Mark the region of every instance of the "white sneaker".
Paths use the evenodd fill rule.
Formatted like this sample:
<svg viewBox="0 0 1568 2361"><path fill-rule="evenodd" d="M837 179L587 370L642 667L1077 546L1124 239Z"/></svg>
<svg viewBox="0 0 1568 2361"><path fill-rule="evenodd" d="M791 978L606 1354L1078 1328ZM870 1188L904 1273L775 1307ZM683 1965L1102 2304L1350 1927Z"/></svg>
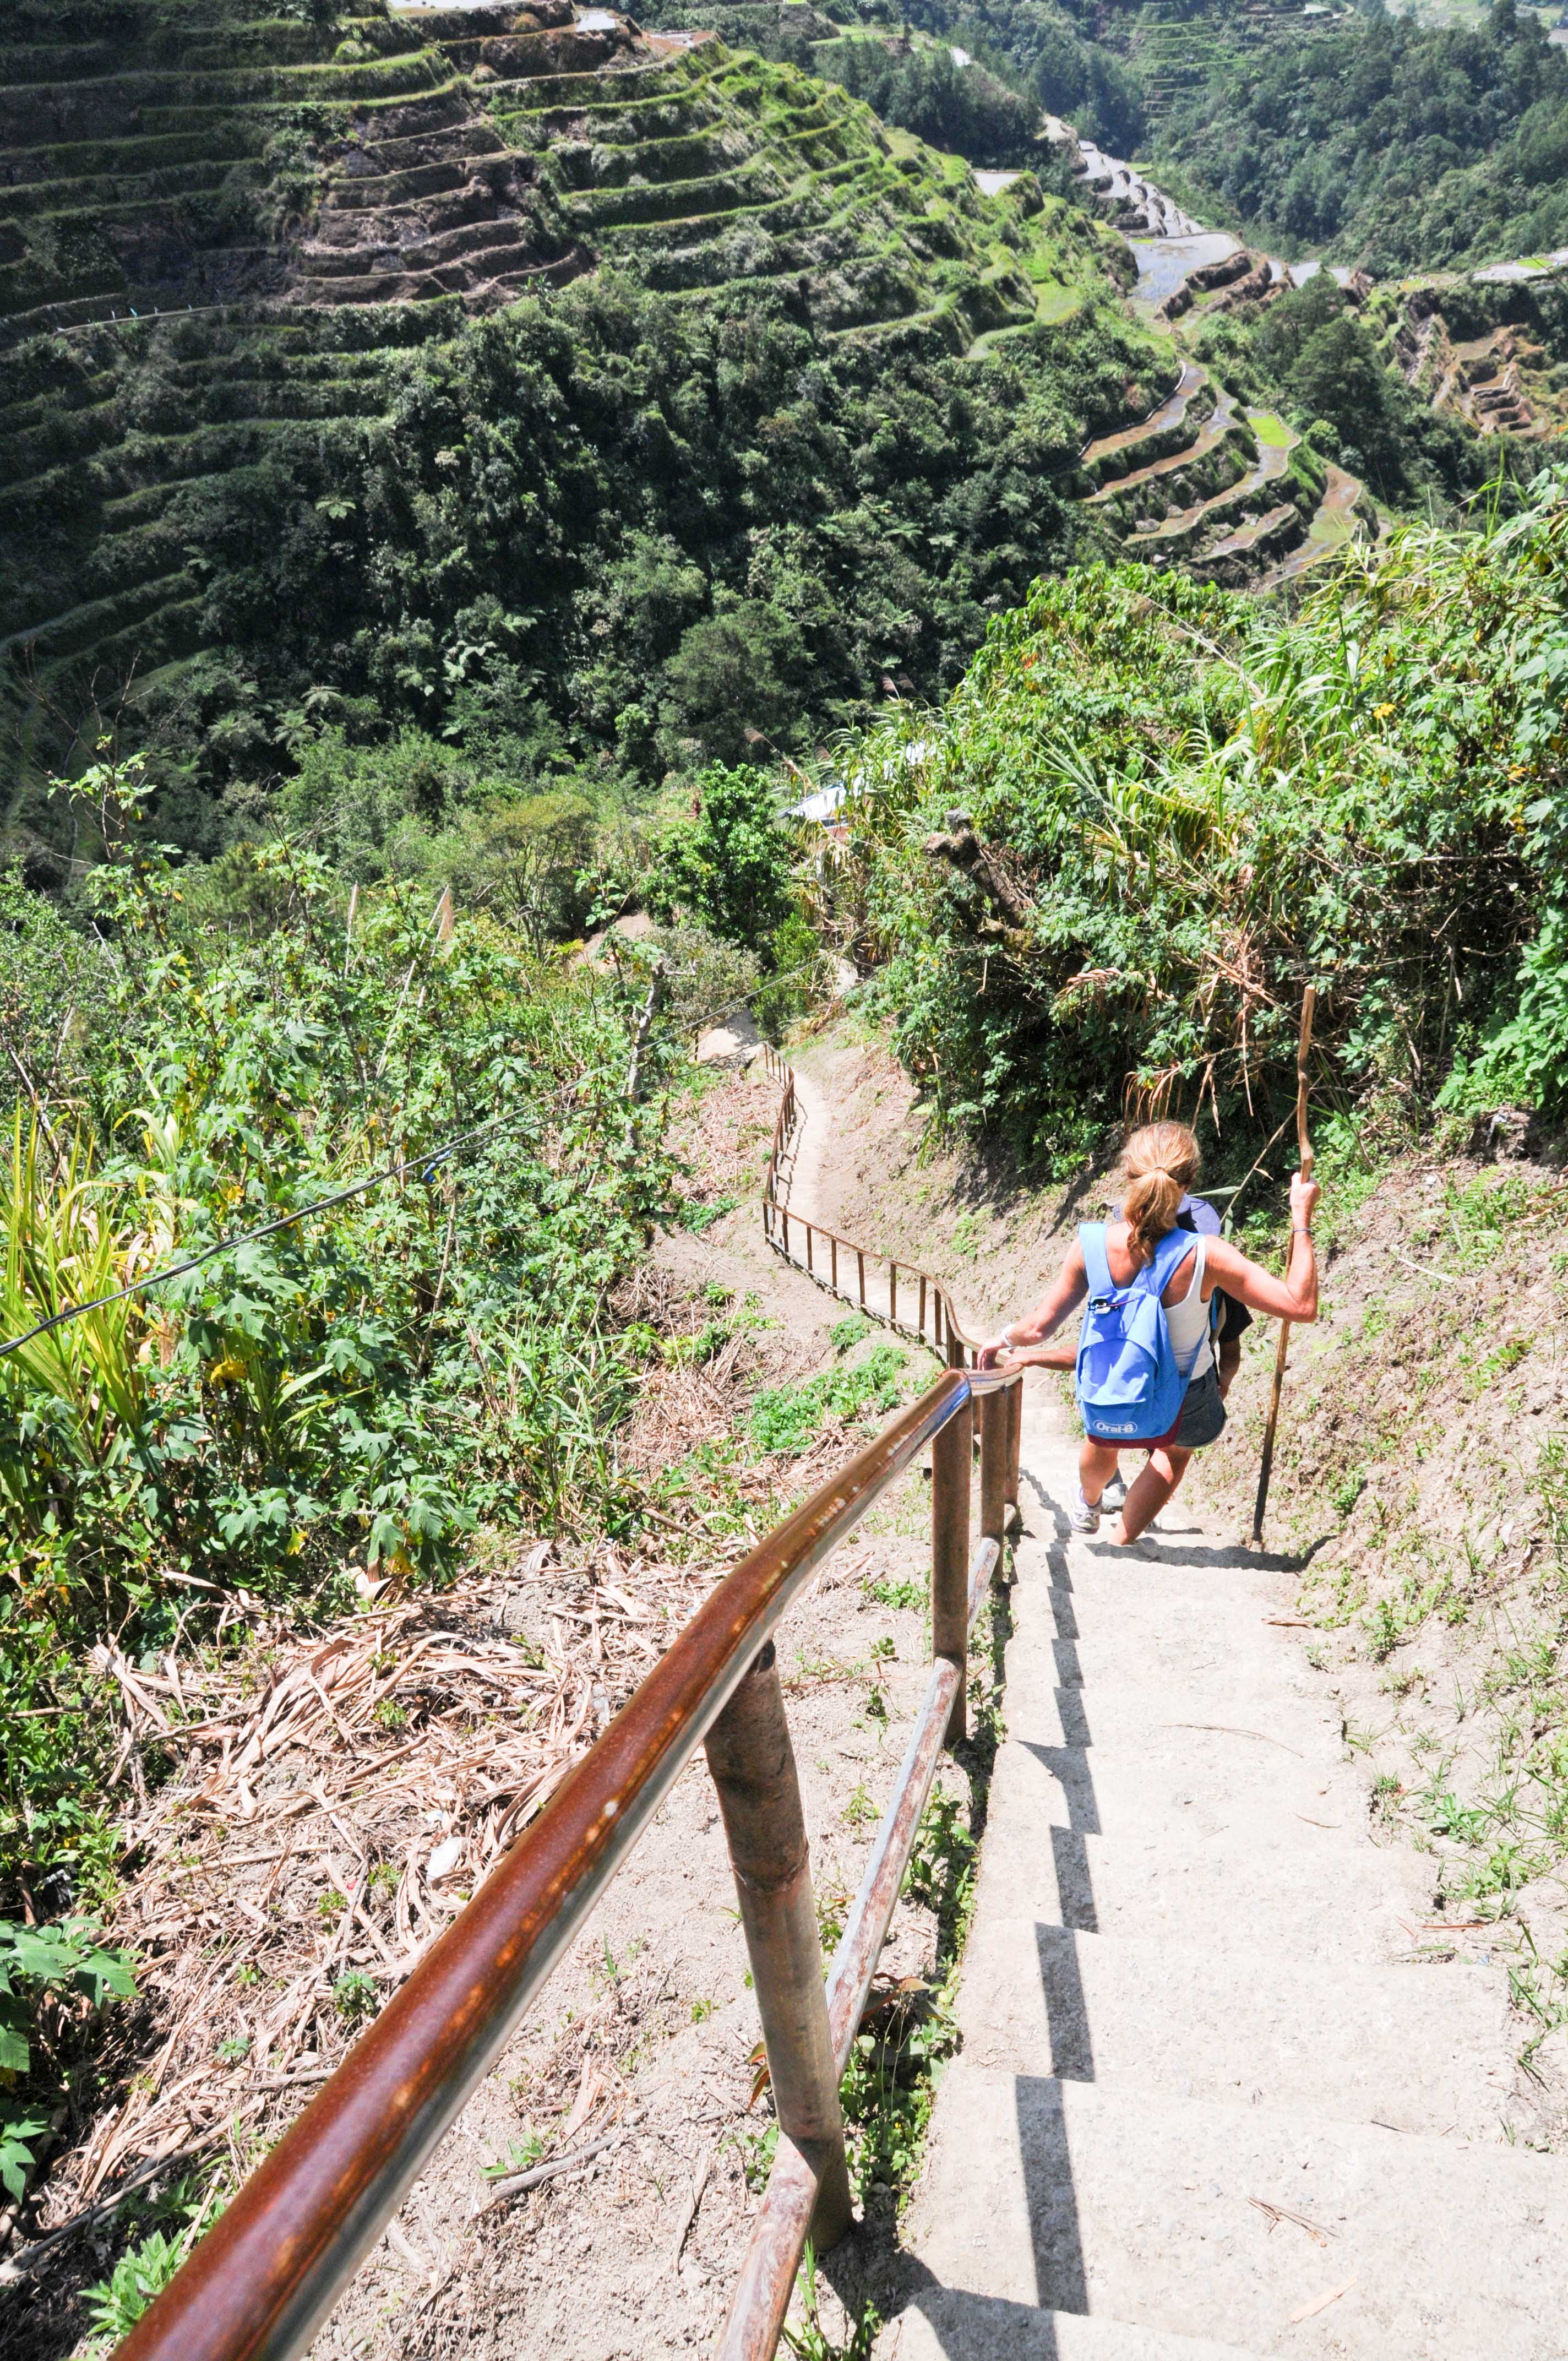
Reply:
<svg viewBox="0 0 1568 2361"><path fill-rule="evenodd" d="M1101 1520L1100 1504L1089 1504L1080 1488L1075 1504L1069 1513L1069 1527L1075 1534L1089 1535L1098 1532Z"/></svg>
<svg viewBox="0 0 1568 2361"><path fill-rule="evenodd" d="M1127 1487L1124 1478L1118 1472L1108 1480L1101 1498L1100 1506L1102 1510L1113 1510L1121 1509L1124 1505L1127 1495Z"/></svg>

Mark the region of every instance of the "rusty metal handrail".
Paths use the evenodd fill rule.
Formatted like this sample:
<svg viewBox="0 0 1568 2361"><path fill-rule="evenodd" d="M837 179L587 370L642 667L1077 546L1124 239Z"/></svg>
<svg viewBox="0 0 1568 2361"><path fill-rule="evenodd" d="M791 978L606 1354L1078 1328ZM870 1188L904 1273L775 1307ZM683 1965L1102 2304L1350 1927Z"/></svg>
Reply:
<svg viewBox="0 0 1568 2361"><path fill-rule="evenodd" d="M706 1740L729 1838L782 2127L763 2254L749 2255L737 2313L748 2342L724 2351L772 2352L808 2225L837 2176L839 2214L818 2221L820 2244L841 2232L848 2194L836 2085L848 2037L880 1947L943 1739L961 1734L970 1615L1001 1542L1004 1497L1015 1497L1018 1379L953 1367L731 1571L375 2021L118 2349L117 2361L288 2361L303 2349L696 1751ZM932 1626L937 1665L903 1773L825 1993L801 1827L797 1789L770 1637L805 1580L929 1441L933 1472ZM972 1402L981 1409L981 1550L969 1556ZM774 1889L748 1872L745 1850L770 1848L780 1862ZM758 1770L758 1731L775 1751L766 1772Z"/></svg>
<svg viewBox="0 0 1568 2361"><path fill-rule="evenodd" d="M913 1846L937 1772L951 1712L962 1691L963 1671L948 1659L937 1660L862 1882L828 1971L827 2002L835 2074L841 2080L848 2063ZM781 2139L762 2207L754 2223L715 2361L769 2361L777 2345L804 2246L818 2202L819 2180L808 2153ZM988 1535L978 1543L968 1573L966 1628L971 1623L1000 1555L999 1541Z"/></svg>

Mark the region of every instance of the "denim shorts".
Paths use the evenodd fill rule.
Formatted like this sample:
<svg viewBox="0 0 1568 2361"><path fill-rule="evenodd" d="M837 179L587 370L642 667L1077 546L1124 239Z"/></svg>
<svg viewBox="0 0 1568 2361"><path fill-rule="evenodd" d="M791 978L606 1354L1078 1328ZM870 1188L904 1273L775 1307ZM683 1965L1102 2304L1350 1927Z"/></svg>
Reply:
<svg viewBox="0 0 1568 2361"><path fill-rule="evenodd" d="M1217 1440L1226 1422L1226 1410L1219 1389L1218 1374L1211 1356L1204 1367L1190 1379L1178 1418L1165 1434L1141 1445L1145 1450L1168 1446L1197 1451Z"/></svg>

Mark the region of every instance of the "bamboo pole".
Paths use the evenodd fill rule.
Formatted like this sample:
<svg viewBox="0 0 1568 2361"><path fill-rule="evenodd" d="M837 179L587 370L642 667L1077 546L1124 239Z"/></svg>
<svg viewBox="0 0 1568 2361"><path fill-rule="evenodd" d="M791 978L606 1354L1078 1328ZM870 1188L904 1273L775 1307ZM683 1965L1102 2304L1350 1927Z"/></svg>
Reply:
<svg viewBox="0 0 1568 2361"><path fill-rule="evenodd" d="M1282 1318L1278 1334L1269 1408L1264 1437L1251 1539L1253 1546L1261 1546L1291 1323ZM1305 1180L1311 1178L1314 1158L1308 1131L1308 1066L1315 1006L1315 987L1308 984L1303 996L1298 1051L1296 1118L1300 1173Z"/></svg>

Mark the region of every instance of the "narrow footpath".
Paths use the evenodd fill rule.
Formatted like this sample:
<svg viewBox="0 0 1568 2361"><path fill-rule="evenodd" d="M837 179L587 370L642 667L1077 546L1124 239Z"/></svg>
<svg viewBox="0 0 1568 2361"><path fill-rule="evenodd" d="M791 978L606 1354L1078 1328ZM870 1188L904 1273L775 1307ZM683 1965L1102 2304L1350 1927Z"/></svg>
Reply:
<svg viewBox="0 0 1568 2361"><path fill-rule="evenodd" d="M1431 1859L1377 1837L1365 1779L1345 1743L1341 1714L1300 1648L1287 1562L1247 1553L1194 1521L1179 1495L1136 1549L1069 1535L1077 1443L1053 1379L1029 1380L1005 1707L959 2004L964 2047L939 2086L921 2183L904 2226L908 2301L878 2339L877 2361L1219 2361L1222 2355L1355 2356L1368 2361L1561 2361L1568 2345L1568 2163L1509 2145L1505 2127L1516 2077L1505 1970L1459 1960L1438 1940ZM830 1116L808 1086L795 1209L806 1213Z"/></svg>

